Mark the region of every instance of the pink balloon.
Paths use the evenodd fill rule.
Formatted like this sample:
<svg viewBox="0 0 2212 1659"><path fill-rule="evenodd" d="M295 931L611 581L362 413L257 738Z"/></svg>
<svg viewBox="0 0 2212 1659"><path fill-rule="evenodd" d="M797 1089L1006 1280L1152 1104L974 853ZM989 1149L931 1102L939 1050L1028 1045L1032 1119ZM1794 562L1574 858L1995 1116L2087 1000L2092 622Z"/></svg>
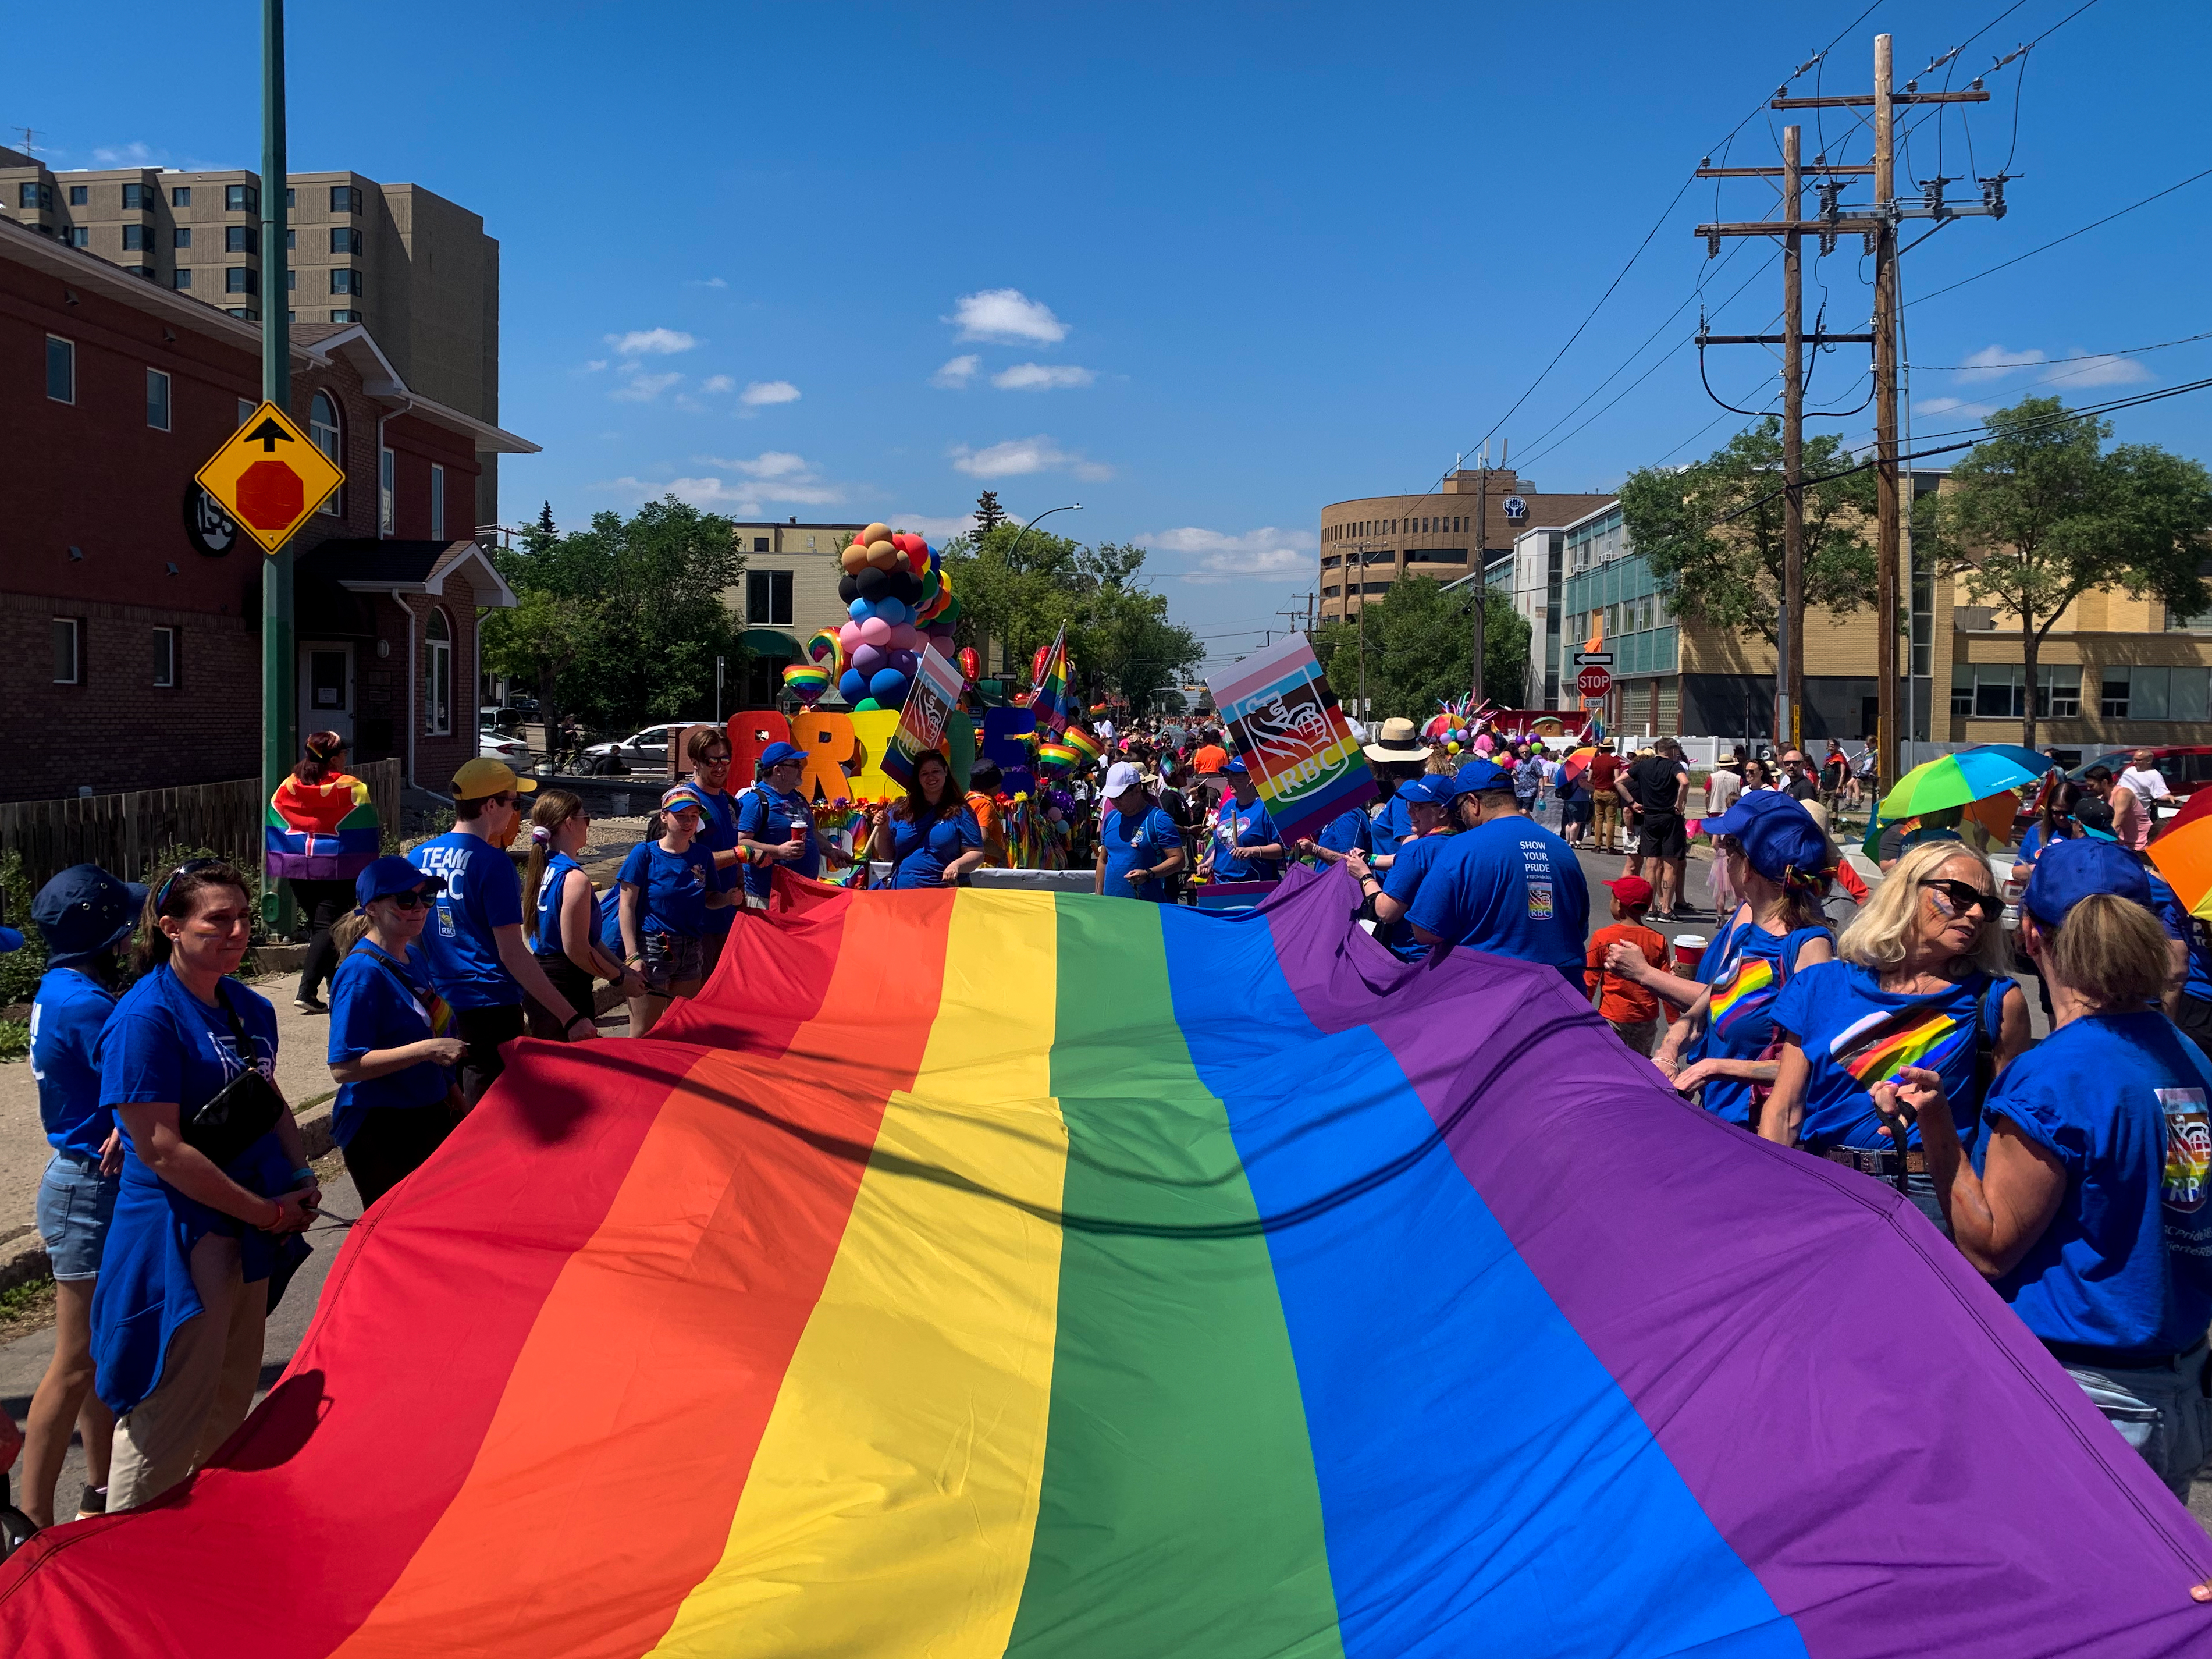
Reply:
<svg viewBox="0 0 2212 1659"><path fill-rule="evenodd" d="M872 617L857 625L860 640L881 650L888 649L893 631L892 625L878 617Z"/></svg>
<svg viewBox="0 0 2212 1659"><path fill-rule="evenodd" d="M894 624L891 632L891 648L896 650L919 651L922 646L921 632L911 623Z"/></svg>
<svg viewBox="0 0 2212 1659"><path fill-rule="evenodd" d="M927 649L949 660L953 657L952 636L949 634L932 633L927 636L926 644Z"/></svg>
<svg viewBox="0 0 2212 1659"><path fill-rule="evenodd" d="M848 658L852 653L862 642L860 623L849 621L838 629L838 637Z"/></svg>

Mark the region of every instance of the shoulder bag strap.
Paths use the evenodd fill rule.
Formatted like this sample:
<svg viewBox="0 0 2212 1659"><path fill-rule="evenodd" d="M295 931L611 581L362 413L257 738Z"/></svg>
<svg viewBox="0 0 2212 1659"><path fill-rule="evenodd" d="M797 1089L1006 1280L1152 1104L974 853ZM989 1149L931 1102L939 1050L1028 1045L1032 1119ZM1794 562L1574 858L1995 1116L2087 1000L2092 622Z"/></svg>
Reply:
<svg viewBox="0 0 2212 1659"><path fill-rule="evenodd" d="M248 1070L258 1070L258 1059L252 1042L228 995L224 981L219 979L216 987L217 1000L230 1028L235 1052L242 1065Z"/></svg>

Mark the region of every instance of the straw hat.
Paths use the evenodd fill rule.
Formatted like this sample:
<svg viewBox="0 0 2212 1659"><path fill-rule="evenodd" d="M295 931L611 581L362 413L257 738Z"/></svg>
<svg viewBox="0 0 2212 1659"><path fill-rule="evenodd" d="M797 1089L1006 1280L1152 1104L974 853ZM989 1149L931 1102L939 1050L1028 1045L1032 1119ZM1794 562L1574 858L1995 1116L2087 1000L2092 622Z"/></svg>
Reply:
<svg viewBox="0 0 2212 1659"><path fill-rule="evenodd" d="M1382 763L1418 763L1428 760L1432 748L1420 742L1414 721L1404 717L1392 717L1382 722L1376 742L1364 745L1363 751L1368 759Z"/></svg>

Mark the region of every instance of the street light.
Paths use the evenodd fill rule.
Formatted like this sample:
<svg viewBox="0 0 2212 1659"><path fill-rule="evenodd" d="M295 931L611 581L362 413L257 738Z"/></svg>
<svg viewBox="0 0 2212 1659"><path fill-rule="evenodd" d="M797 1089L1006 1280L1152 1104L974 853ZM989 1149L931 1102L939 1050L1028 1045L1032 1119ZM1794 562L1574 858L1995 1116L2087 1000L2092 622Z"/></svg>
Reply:
<svg viewBox="0 0 2212 1659"><path fill-rule="evenodd" d="M1006 562L1011 566L1013 556L1030 530L1044 518L1060 511L1083 510L1083 503L1073 503L1047 510L1024 523L1013 543L1010 544ZM1011 672L1011 665L1002 665L1002 672ZM1006 641L1001 640L1002 654L1006 647Z"/></svg>

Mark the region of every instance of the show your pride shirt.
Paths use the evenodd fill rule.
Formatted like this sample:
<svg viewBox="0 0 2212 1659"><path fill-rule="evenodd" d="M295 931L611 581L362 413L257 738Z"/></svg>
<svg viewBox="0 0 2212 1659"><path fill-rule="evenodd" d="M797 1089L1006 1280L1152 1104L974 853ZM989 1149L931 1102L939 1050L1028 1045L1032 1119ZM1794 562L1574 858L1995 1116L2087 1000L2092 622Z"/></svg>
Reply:
<svg viewBox="0 0 2212 1659"><path fill-rule="evenodd" d="M1996 1289L2038 1336L2048 1340L2157 1353L2183 1351L2203 1339L2212 1317L2212 1074L2203 1054L2160 1012L2092 1015L2071 1022L2014 1061L1991 1090L1984 1114L2009 1121L2064 1165L2069 1188L2051 1224Z"/></svg>
<svg viewBox="0 0 2212 1659"><path fill-rule="evenodd" d="M1133 885L1126 878L1132 870L1155 867L1182 844L1180 829L1163 809L1153 805L1133 817L1109 806L1101 827L1101 842L1106 860L1102 893L1109 897L1132 897L1158 902L1167 899L1167 883L1154 877Z"/></svg>
<svg viewBox="0 0 2212 1659"><path fill-rule="evenodd" d="M704 938L708 923L707 896L716 890L711 851L696 841L681 854L667 852L658 842L647 841L634 846L620 869L619 882L640 889L639 907L641 933L658 932L690 938Z"/></svg>
<svg viewBox="0 0 2212 1659"><path fill-rule="evenodd" d="M406 856L420 871L446 878L446 889L435 896L421 941L428 959L433 986L455 1008L520 1006L524 999L521 988L499 960L495 928L523 924L520 873L506 852L474 835L456 830L416 847Z"/></svg>
<svg viewBox="0 0 2212 1659"><path fill-rule="evenodd" d="M1581 986L1589 901L1587 884L1572 850L1559 838L1526 817L1511 814L1451 836L1423 880L1406 921L1450 945L1560 968Z"/></svg>

